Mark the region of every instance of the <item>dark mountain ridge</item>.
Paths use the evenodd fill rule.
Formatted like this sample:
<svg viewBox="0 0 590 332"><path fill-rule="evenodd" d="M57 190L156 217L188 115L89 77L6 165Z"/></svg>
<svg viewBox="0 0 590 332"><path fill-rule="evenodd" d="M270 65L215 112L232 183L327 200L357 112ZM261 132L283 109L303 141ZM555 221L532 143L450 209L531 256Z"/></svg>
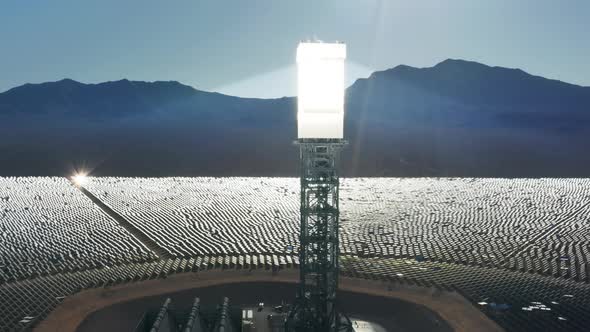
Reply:
<svg viewBox="0 0 590 332"><path fill-rule="evenodd" d="M448 59L430 68L418 69L406 66L400 66L381 72L374 73L372 77L382 76L400 80L432 92L478 106L531 107L550 109L557 106L573 106L565 109L569 111L579 110L579 107L588 102L590 97L590 88L575 85L556 80L531 75L519 69L514 69L499 67L492 67L469 61Z"/></svg>
<svg viewBox="0 0 590 332"><path fill-rule="evenodd" d="M143 82L123 80L87 85L67 78L60 81L19 86L0 94L0 175L65 175L84 165L98 175L152 176L195 175L295 175L298 153L292 143L296 134L296 97L273 99L242 98L198 90L174 81ZM374 73L366 79L360 79L347 89L345 134L350 142L343 159L344 174L351 176L590 176L590 161L585 152L590 136L590 88L531 75L521 70L487 66L475 62L448 59L430 68L415 68L403 65Z"/></svg>

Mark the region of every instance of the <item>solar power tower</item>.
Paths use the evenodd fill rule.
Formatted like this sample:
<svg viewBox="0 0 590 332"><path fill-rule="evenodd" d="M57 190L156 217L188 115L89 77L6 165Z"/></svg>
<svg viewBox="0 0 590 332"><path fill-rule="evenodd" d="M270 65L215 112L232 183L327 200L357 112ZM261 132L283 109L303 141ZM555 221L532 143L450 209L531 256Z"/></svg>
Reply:
<svg viewBox="0 0 590 332"><path fill-rule="evenodd" d="M286 326L287 331L352 331L352 327L349 319L337 311L336 303L339 269L339 186L338 163L340 152L346 143L343 137L344 103L344 61L346 57L346 44L339 43L303 42L299 44L297 51L298 81L298 138L296 142L300 148L301 175L300 238L299 256L300 264L300 283L296 302L288 316Z"/></svg>

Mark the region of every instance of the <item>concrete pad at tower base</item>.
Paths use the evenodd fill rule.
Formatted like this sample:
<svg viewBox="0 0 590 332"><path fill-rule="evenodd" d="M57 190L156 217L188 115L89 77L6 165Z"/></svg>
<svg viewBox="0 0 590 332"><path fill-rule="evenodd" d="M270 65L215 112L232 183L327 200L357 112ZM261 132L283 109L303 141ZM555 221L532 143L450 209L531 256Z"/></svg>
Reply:
<svg viewBox="0 0 590 332"><path fill-rule="evenodd" d="M260 306L258 307L246 307L242 308L242 332L267 332L284 331L284 322L287 317L287 312L278 312L271 306Z"/></svg>
<svg viewBox="0 0 590 332"><path fill-rule="evenodd" d="M378 324L358 319L352 318L351 319L352 327L355 332L387 332L386 329Z"/></svg>

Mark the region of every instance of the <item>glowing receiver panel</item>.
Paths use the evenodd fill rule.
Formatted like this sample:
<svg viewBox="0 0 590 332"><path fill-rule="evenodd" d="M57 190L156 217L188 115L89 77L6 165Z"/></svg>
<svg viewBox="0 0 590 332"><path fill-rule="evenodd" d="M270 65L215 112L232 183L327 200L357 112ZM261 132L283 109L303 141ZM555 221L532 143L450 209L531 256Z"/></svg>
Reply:
<svg viewBox="0 0 590 332"><path fill-rule="evenodd" d="M344 61L346 57L346 45L342 43L330 43L307 42L299 44L297 51L298 85L298 138L320 138L339 139L343 138L344 102Z"/></svg>

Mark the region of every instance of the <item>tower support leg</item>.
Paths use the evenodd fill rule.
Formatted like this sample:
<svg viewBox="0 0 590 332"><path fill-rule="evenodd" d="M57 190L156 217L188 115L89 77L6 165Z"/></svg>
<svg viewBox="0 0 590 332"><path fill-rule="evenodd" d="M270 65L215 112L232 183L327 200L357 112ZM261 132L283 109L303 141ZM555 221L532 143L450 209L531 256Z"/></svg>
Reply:
<svg viewBox="0 0 590 332"><path fill-rule="evenodd" d="M300 281L297 300L287 319L287 331L353 331L349 318L337 312L336 303L336 294L338 286L339 266L339 187L338 164L340 152L345 144L345 140L337 139L301 139L297 142L300 147L301 172L300 241L299 255L300 267Z"/></svg>

